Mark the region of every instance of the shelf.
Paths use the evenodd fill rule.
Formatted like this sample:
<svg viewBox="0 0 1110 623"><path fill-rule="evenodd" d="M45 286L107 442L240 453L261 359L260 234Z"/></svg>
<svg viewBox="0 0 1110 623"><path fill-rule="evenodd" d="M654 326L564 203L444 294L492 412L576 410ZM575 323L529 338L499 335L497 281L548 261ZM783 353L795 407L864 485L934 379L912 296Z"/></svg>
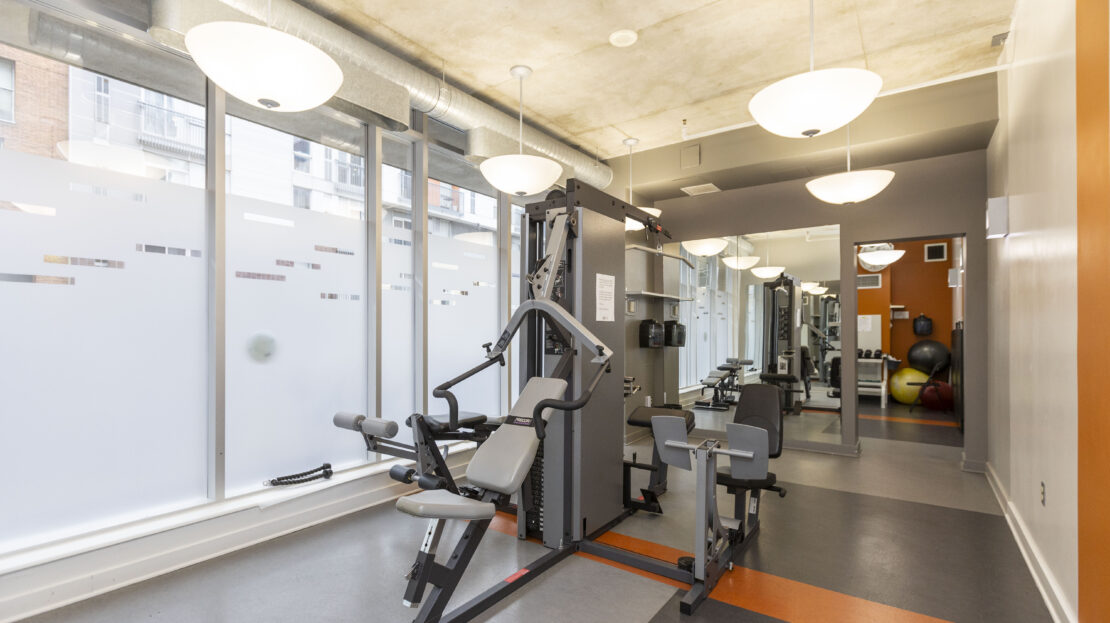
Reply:
<svg viewBox="0 0 1110 623"><path fill-rule="evenodd" d="M650 298L657 298L684 302L693 301L693 298L682 298L678 296L646 291L626 291L625 293L626 297L637 297L635 296Z"/></svg>

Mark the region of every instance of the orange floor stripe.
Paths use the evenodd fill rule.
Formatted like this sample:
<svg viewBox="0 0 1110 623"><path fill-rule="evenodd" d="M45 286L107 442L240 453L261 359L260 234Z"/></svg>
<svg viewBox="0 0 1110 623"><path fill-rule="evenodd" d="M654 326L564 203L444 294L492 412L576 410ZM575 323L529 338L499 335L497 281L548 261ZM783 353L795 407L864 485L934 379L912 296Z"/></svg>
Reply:
<svg viewBox="0 0 1110 623"><path fill-rule="evenodd" d="M728 604L794 623L935 623L945 621L939 619L761 572L737 566L730 572L726 573L711 593L710 597Z"/></svg>
<svg viewBox="0 0 1110 623"><path fill-rule="evenodd" d="M923 425L950 427L957 427L960 425L956 422L927 419L908 418L904 417L863 414L858 414L859 419L863 419Z"/></svg>
<svg viewBox="0 0 1110 623"><path fill-rule="evenodd" d="M939 619L815 586L746 568L735 566L733 570L726 573L709 596L714 599L735 606L794 623L944 623L944 619ZM689 552L610 531L597 538L597 542L667 562L676 562L680 556L691 556ZM577 552L575 555L681 589L689 589L688 584L584 552ZM515 537L517 533L515 516L498 511L489 528Z"/></svg>

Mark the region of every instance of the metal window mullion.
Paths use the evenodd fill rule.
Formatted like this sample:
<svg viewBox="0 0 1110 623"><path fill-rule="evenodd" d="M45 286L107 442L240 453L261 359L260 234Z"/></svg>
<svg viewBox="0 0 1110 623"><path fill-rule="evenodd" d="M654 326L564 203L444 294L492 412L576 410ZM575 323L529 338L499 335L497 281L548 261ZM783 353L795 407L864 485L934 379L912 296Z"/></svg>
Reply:
<svg viewBox="0 0 1110 623"><path fill-rule="evenodd" d="M369 383L367 401L368 416L382 417L382 300L383 248L382 239L384 212L382 201L382 131L380 127L365 125L363 141L364 171L363 176L367 239L367 320L369 342L367 346L368 379ZM375 461L381 460L381 453L374 453L369 459Z"/></svg>
<svg viewBox="0 0 1110 623"><path fill-rule="evenodd" d="M509 197L506 193L498 191L497 196L498 231L498 276L497 283L498 293L499 327L507 326L512 312L511 249L512 244L511 233L512 204ZM499 370L500 386L500 415L507 415L511 405L512 385L513 379L510 373L514 363L511 355L512 349L506 348L506 364Z"/></svg>
<svg viewBox="0 0 1110 623"><path fill-rule="evenodd" d="M226 498L226 302L227 288L226 252L227 248L225 128L226 124L226 94L210 80L207 81L205 109L206 125L205 173L207 265L208 303L208 464L208 497L217 502Z"/></svg>
<svg viewBox="0 0 1110 623"><path fill-rule="evenodd" d="M428 278L429 260L428 245L429 241L428 212L428 143L426 133L426 116L417 113L414 117L414 126L419 130L419 137L413 144L412 207L413 242L414 354L414 408L421 413L427 413L429 384L428 373Z"/></svg>

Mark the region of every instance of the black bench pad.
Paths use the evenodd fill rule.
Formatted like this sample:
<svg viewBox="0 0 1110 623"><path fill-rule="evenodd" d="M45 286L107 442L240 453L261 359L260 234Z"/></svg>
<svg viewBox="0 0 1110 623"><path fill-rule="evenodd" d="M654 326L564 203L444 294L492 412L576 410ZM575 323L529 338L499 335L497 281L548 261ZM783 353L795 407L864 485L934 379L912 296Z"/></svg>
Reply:
<svg viewBox="0 0 1110 623"><path fill-rule="evenodd" d="M655 416L672 416L683 417L686 422L687 432L691 431L694 427L694 413L687 410L653 407L640 406L633 410L628 419L628 425L651 428L651 418Z"/></svg>
<svg viewBox="0 0 1110 623"><path fill-rule="evenodd" d="M458 415L458 424L459 428L472 429L476 426L484 423L488 420L487 416L473 412L466 412L460 411ZM434 433L449 432L449 414L442 414L440 415L430 415L424 416L425 421L428 425L430 430ZM411 426L408 419L406 419L406 424Z"/></svg>

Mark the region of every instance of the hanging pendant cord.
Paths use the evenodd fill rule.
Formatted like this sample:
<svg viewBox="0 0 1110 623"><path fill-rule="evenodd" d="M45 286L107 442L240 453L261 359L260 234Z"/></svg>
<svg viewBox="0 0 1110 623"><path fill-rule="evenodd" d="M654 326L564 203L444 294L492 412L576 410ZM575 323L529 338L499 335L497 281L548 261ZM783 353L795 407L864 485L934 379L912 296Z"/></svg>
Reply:
<svg viewBox="0 0 1110 623"><path fill-rule="evenodd" d="M846 156L847 164L847 171L850 172L851 170L851 155L850 128L850 124L845 126L846 130L847 142Z"/></svg>
<svg viewBox="0 0 1110 623"><path fill-rule="evenodd" d="M810 0L810 14L809 18L810 32L810 71L814 71L814 0Z"/></svg>
<svg viewBox="0 0 1110 623"><path fill-rule="evenodd" d="M520 154L523 154L523 145L522 141L523 131L523 75L519 79L519 121L518 144L518 149Z"/></svg>
<svg viewBox="0 0 1110 623"><path fill-rule="evenodd" d="M628 187L628 200L630 204L633 203L632 196L632 158L633 146L629 144L629 164Z"/></svg>

